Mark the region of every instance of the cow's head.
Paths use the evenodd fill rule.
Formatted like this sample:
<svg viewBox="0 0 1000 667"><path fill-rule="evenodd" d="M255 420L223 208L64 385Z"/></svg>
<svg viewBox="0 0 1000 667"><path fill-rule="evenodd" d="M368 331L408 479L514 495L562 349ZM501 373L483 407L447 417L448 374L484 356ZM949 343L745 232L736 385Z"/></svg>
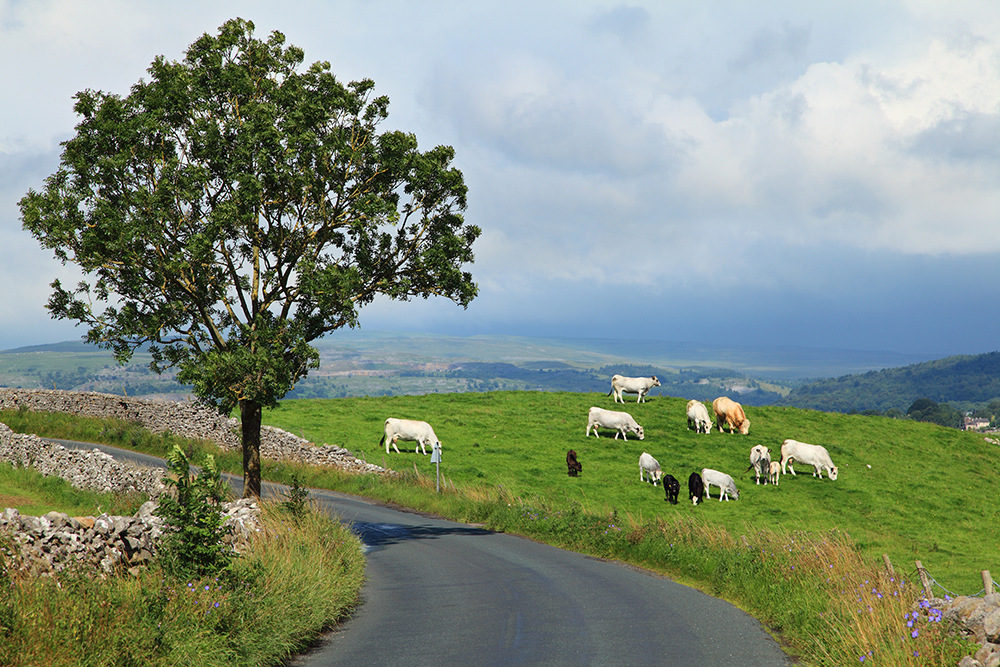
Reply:
<svg viewBox="0 0 1000 667"><path fill-rule="evenodd" d="M739 427L739 429L741 434L748 434L750 426L750 420L745 419Z"/></svg>
<svg viewBox="0 0 1000 667"><path fill-rule="evenodd" d="M635 431L637 435L640 440L644 440L644 434L643 427L637 425Z"/></svg>
<svg viewBox="0 0 1000 667"><path fill-rule="evenodd" d="M830 479L832 480L836 480L838 475L838 467L834 466L828 470L828 474Z"/></svg>
<svg viewBox="0 0 1000 667"><path fill-rule="evenodd" d="M655 375L651 377L652 385L657 387L661 386L661 384Z"/></svg>

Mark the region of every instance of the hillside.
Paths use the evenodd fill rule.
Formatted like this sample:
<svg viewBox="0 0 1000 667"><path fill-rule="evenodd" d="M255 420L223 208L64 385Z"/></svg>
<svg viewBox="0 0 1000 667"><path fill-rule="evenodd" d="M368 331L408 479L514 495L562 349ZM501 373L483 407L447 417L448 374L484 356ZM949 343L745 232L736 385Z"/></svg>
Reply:
<svg viewBox="0 0 1000 667"><path fill-rule="evenodd" d="M844 376L812 382L793 388L786 398L775 404L833 412L900 410L904 413L916 399L925 398L964 410L970 410L982 407L1000 396L1000 351L985 354L955 356L901 367Z"/></svg>
<svg viewBox="0 0 1000 667"><path fill-rule="evenodd" d="M976 592L981 569L1000 571L994 553L1000 534L997 506L991 494L982 491L1000 485L999 448L979 435L919 422L768 406L747 408L752 424L749 435L697 434L687 428L684 398L651 397L648 403L619 405L645 428L645 440L585 437L588 407L613 405L605 393L531 392L490 392L412 396L282 401L277 409L264 411L263 423L277 426L316 442L342 446L371 463L433 476L436 467L404 441L388 454L379 442L385 417L421 419L431 423L442 444L441 473L456 484L507 489L526 503L553 513L580 504L592 511L703 521L724 526L736 536L762 527L786 532L844 530L872 561L887 552L902 570L911 571L914 560L921 559L941 584L956 592ZM748 458L751 447L764 444L777 457L785 437L825 445L840 470L837 481L813 478L809 466L795 466L798 476L783 476L778 487L755 485ZM716 499L694 508L687 500L687 475L707 466L733 475L741 494L738 500L726 503ZM643 451L651 453L667 472L682 480L682 504L667 505L662 489L638 482L637 460ZM571 447L584 467L580 478L568 478L565 455Z"/></svg>

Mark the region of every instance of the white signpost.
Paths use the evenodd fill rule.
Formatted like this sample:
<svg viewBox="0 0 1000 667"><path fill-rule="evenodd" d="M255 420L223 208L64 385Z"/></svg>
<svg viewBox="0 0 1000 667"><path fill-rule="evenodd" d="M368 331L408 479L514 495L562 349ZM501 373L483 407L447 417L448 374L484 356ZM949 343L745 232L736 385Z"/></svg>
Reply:
<svg viewBox="0 0 1000 667"><path fill-rule="evenodd" d="M436 464L436 492L440 494L440 473L441 451L441 446L439 442L433 443L431 462Z"/></svg>

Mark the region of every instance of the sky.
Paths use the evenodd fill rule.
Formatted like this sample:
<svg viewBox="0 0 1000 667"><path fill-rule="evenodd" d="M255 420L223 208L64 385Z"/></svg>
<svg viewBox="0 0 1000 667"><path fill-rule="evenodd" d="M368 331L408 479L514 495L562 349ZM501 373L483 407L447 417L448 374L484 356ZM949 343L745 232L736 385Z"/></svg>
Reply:
<svg viewBox="0 0 1000 667"><path fill-rule="evenodd" d="M305 52L305 62L328 61L340 81L371 78L391 103L384 128L413 132L423 148L452 145L469 189L466 220L482 228L471 269L480 293L466 310L445 299L372 303L359 314L362 329L550 337L662 340L738 346L782 346L890 351L931 356L994 352L1000 332L1000 2L988 1L737 2L441 1L384 0L301 2L0 0L0 281L0 349L77 339L85 332L69 322L52 320L44 307L55 277L74 285L78 277L22 230L17 201L58 168L62 142L74 134L73 96L86 88L125 95L158 55L178 61L192 42L236 16L253 21L261 40L277 29Z"/></svg>

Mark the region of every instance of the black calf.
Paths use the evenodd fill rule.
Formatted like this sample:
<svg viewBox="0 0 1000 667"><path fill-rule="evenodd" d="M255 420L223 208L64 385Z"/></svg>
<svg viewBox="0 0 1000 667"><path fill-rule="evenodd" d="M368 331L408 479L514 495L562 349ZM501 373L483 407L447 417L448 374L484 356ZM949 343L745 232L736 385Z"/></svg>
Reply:
<svg viewBox="0 0 1000 667"><path fill-rule="evenodd" d="M688 483L689 491L689 496L695 506L698 502L703 497L704 496L704 485L701 477L698 473L694 472L689 477Z"/></svg>
<svg viewBox="0 0 1000 667"><path fill-rule="evenodd" d="M679 483L676 478L669 474L664 474L662 480L665 493L665 500L673 504L678 504Z"/></svg>

